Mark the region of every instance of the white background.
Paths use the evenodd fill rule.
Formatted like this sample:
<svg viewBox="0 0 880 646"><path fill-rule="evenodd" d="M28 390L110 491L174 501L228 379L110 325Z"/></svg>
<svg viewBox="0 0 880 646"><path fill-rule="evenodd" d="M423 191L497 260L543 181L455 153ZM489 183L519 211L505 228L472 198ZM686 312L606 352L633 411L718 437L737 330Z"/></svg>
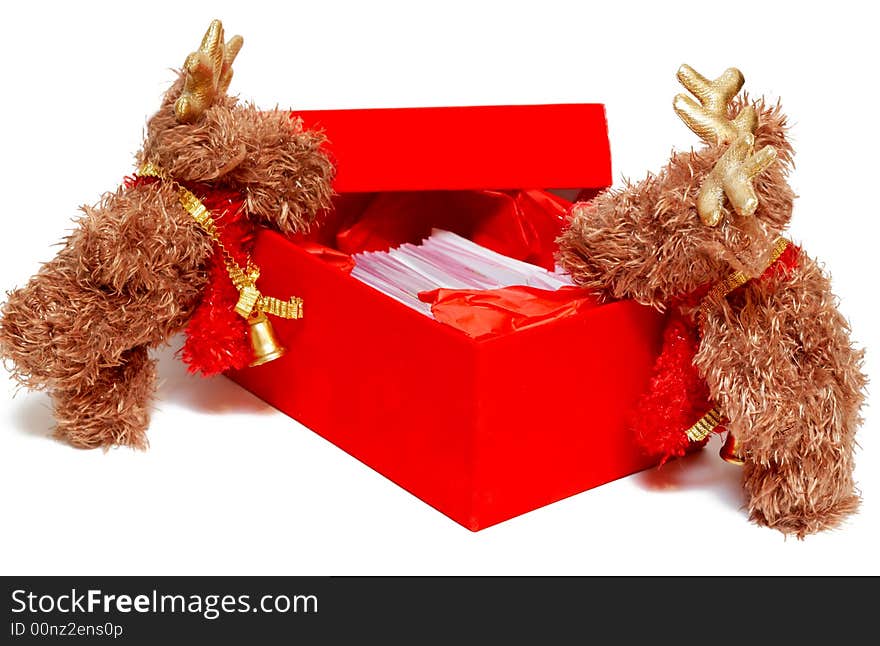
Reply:
<svg viewBox="0 0 880 646"><path fill-rule="evenodd" d="M799 195L790 236L825 263L858 346L868 348L866 369L875 384L878 380L877 283L878 267L876 21L863 13L869 2L799 3L781 9L768 2L625 3L491 3L220 2L179 2L75 3L5 2L0 10L2 75L0 290L20 286L55 252L80 204L94 202L131 170L146 119L213 16L246 39L231 90L263 107L326 108L572 102L606 103L616 182L660 168L672 148L688 148L698 142L672 112L676 68L684 61L712 77L731 64L742 68L751 94L784 99L798 156L792 182ZM173 355L178 339L160 357L161 384L149 434L150 450L79 451L50 438L51 406L46 394L18 391L0 375L0 574L880 574L876 553L880 531L880 448L877 405L865 407L856 474L864 499L862 510L841 529L798 541L747 522L735 468L718 460L716 444L701 455L612 483L473 534L222 377L208 380L189 376Z"/></svg>

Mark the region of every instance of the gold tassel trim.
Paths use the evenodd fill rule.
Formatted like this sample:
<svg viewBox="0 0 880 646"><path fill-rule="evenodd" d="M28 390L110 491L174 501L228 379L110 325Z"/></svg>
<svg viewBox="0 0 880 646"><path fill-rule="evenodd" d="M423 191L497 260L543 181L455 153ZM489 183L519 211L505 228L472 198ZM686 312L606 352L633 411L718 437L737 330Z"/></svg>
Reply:
<svg viewBox="0 0 880 646"><path fill-rule="evenodd" d="M693 425L684 432L691 441L698 442L703 440L709 436L722 422L722 416L720 412L717 408L712 408L706 413Z"/></svg>

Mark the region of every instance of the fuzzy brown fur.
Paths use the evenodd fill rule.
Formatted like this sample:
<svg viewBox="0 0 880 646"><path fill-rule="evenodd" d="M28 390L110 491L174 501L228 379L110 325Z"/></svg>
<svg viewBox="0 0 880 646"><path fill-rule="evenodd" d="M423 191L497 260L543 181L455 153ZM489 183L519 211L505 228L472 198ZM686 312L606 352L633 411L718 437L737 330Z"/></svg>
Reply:
<svg viewBox="0 0 880 646"><path fill-rule="evenodd" d="M164 343L186 325L208 280L207 265L213 250L211 241L180 206L176 192L170 184L158 182L107 193L95 207L84 207L78 225L56 257L44 265L25 287L9 293L0 322L0 356L9 363L13 374L27 388L50 390L55 405L56 435L77 446L87 448L120 444L144 448L156 370L147 350ZM289 235L304 229L329 202L332 167L320 149L323 139L280 110L264 111L220 94L200 119L192 123L178 123L173 107L184 82L183 73L164 97L161 108L149 121L139 161L152 161L180 182L196 182L238 191L245 197L249 217Z"/></svg>
<svg viewBox="0 0 880 646"><path fill-rule="evenodd" d="M743 477L751 520L800 537L836 525L859 506L852 476L855 439L866 379L861 370L862 354L851 346L848 323L838 311L828 280L813 260L801 252L797 267L788 275L750 283L712 304L702 330L702 340L694 363L708 385L712 398L729 422L728 428L741 442L746 461ZM755 148L772 145L780 159L753 181L760 204L753 218L730 212L718 227L705 226L697 215L696 199L701 183L725 149L718 145L695 152L673 154L667 166L658 174L573 207L569 226L560 239L560 262L580 284L609 299L629 298L663 311L702 285L719 282L735 269L754 277L761 274L776 240L790 220L794 195L786 180L793 153L787 138L785 119L778 108L755 102L759 118ZM730 109L734 116L749 100L741 96Z"/></svg>

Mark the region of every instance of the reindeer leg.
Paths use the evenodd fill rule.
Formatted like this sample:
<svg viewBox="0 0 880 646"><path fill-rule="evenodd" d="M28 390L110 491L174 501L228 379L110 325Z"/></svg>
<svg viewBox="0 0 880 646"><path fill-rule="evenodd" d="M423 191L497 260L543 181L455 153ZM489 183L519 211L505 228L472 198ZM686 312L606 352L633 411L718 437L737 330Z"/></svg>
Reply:
<svg viewBox="0 0 880 646"><path fill-rule="evenodd" d="M718 307L706 313L702 346L695 360L723 414L729 419L729 429L741 444L744 463L743 485L747 493L749 514L753 521L799 537L835 526L858 507L859 498L853 480L855 433L858 428L866 378L861 370L863 354L850 344L848 323L835 307L828 279L814 261L801 252L798 266L785 276L750 284Z"/></svg>
<svg viewBox="0 0 880 646"><path fill-rule="evenodd" d="M838 349L828 354L796 352L796 360L788 359L777 349L787 344L782 338L772 339L764 345L751 348L751 357L744 349L750 336L730 326L714 340L725 343L711 345L712 350L702 352L703 365L720 364L720 369L709 371L710 382L725 414L730 418L729 429L740 442L744 460L743 486L747 495L749 516L755 522L800 537L836 526L859 506L853 479L855 438L862 377L858 372L858 358L830 333L821 332L815 337ZM771 330L770 321L764 321L759 329ZM715 382L731 384L722 391ZM791 329L784 324L777 329Z"/></svg>
<svg viewBox="0 0 880 646"><path fill-rule="evenodd" d="M802 538L806 535L837 526L858 508L859 498L854 492L851 451L828 441L822 449L782 463L761 464L751 461L745 462L743 484L749 499L748 505L751 521Z"/></svg>
<svg viewBox="0 0 880 646"><path fill-rule="evenodd" d="M55 404L56 436L80 448L108 447L114 445L124 445L142 449L147 447L146 431L149 420L149 405L155 389L156 371L155 360L149 358L146 347L142 346L125 352L119 365L102 368L96 381L64 390L54 390L52 394Z"/></svg>

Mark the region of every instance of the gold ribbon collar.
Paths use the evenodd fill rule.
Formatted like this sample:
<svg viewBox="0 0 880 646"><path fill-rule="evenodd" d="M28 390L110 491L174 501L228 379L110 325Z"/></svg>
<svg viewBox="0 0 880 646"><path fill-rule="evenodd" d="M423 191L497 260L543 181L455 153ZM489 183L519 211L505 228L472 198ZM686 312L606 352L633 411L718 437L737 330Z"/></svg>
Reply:
<svg viewBox="0 0 880 646"><path fill-rule="evenodd" d="M239 292L239 299L235 307L235 312L246 319L259 316L264 313L287 319L298 319L303 317L303 303L300 297L292 297L287 301L263 295L256 286L256 282L260 275L260 269L248 259L245 269L240 266L223 243L218 233L217 226L210 212L195 194L165 173L160 167L147 161L138 171L140 176L153 177L172 184L177 190L180 203L186 212L190 214L201 230L207 234L221 253L230 280Z"/></svg>

